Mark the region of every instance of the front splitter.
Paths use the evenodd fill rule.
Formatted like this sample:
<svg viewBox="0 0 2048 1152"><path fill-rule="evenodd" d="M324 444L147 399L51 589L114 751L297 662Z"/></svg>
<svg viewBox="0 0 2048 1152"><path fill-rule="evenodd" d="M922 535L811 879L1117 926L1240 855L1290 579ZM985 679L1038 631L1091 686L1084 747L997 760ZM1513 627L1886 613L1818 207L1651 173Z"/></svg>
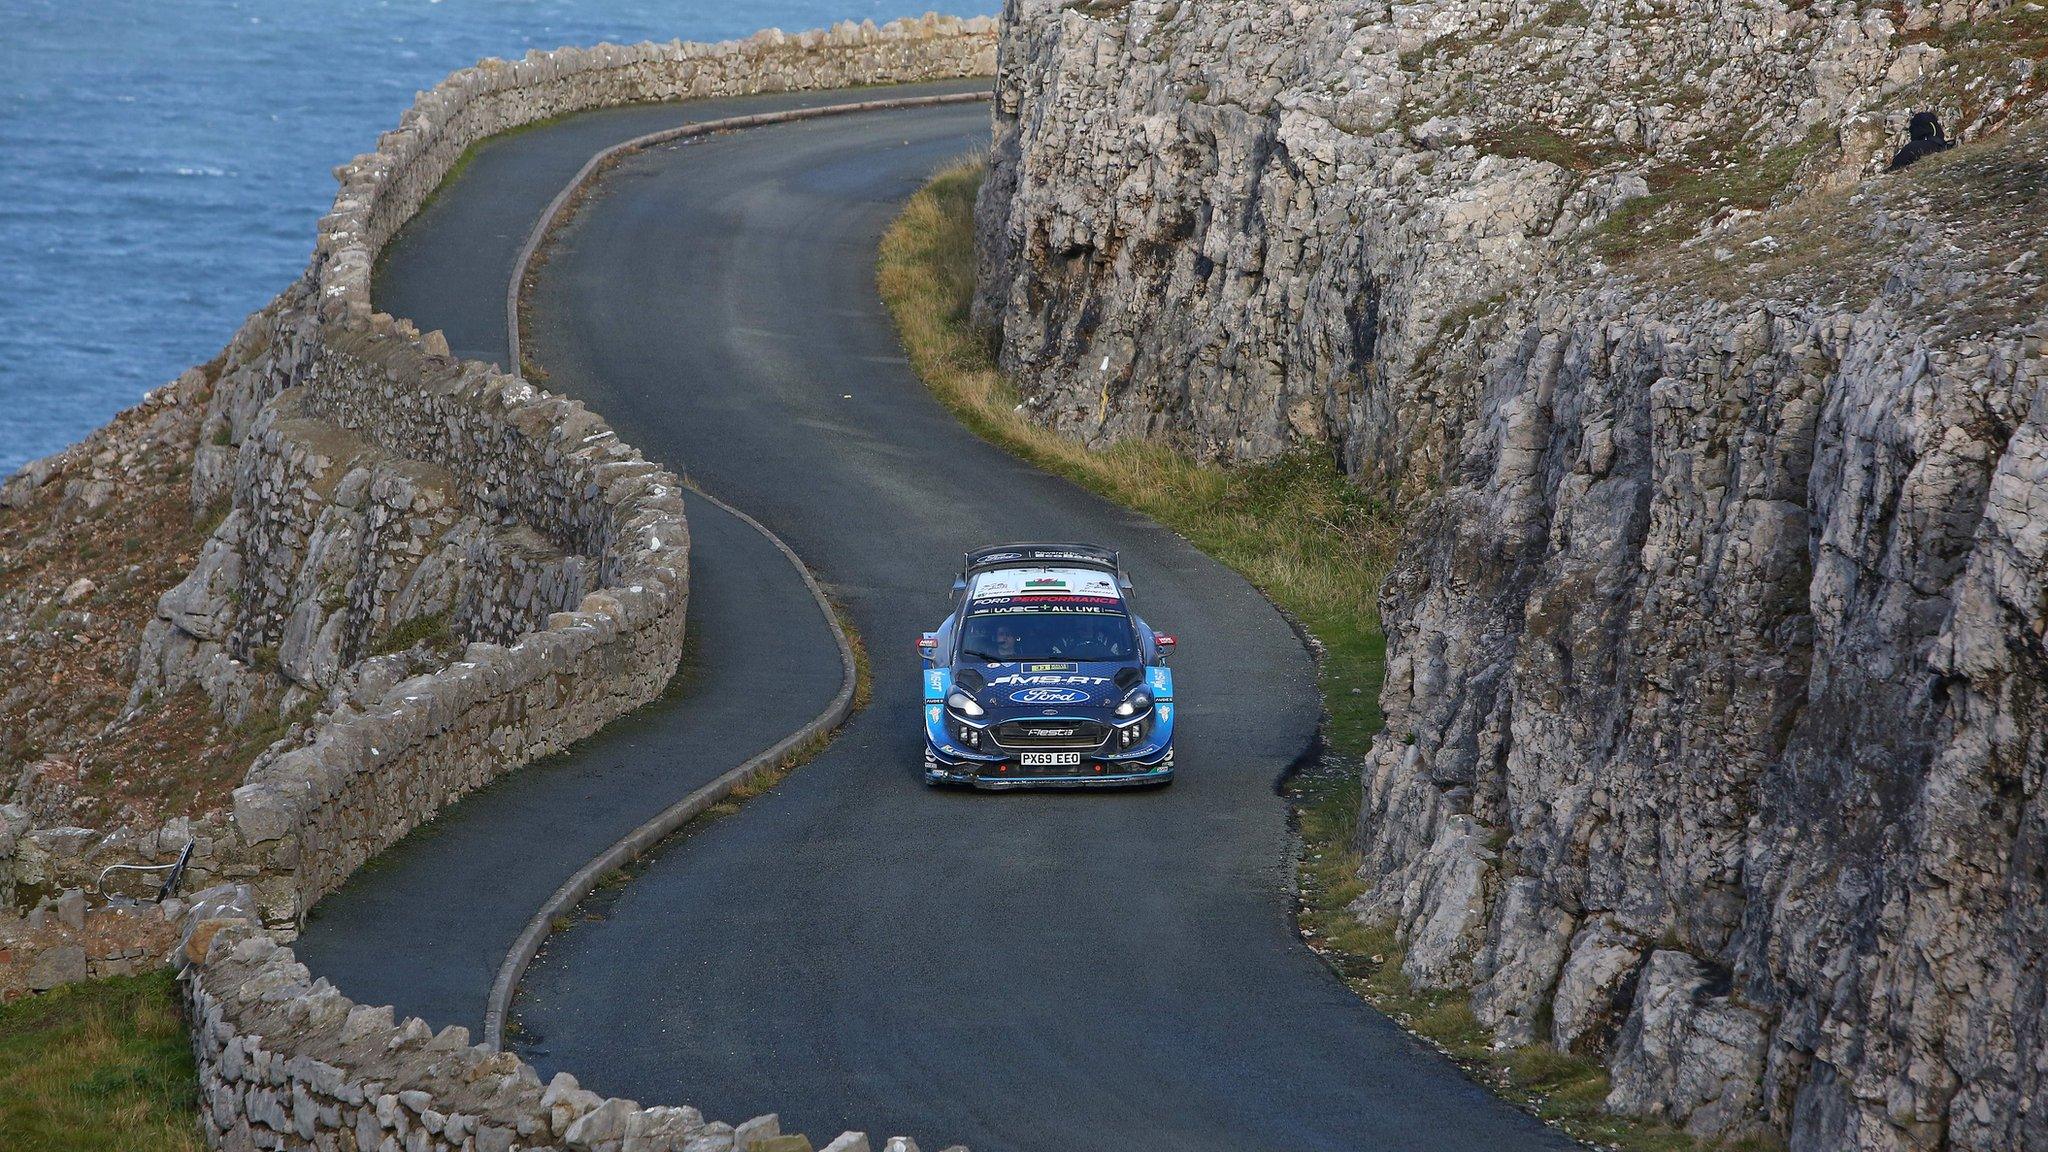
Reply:
<svg viewBox="0 0 2048 1152"><path fill-rule="evenodd" d="M1173 778L1173 768L1146 769L1142 772L1080 776L1076 775L1042 776L996 774L976 774L927 771L925 776L927 783L955 785L993 791L1036 789L1046 790L1144 786L1165 784Z"/></svg>

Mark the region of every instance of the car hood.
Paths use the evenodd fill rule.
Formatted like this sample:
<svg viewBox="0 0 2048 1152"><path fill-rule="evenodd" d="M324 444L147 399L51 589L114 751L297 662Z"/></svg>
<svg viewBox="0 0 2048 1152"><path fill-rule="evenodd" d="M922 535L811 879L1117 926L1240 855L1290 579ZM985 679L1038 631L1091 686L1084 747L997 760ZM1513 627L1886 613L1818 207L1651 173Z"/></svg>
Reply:
<svg viewBox="0 0 2048 1152"><path fill-rule="evenodd" d="M1137 661L1118 662L1022 662L995 664L965 663L954 666L954 687L969 692L994 720L1019 716L1080 715L1113 709L1133 687L1143 683L1143 671Z"/></svg>

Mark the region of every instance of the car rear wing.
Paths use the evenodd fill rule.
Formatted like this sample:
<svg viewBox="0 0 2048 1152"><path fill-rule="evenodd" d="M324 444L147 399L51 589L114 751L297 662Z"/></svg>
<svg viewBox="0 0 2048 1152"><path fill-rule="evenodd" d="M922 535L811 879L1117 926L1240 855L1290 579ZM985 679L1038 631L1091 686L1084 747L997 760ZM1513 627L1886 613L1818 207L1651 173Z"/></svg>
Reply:
<svg viewBox="0 0 2048 1152"><path fill-rule="evenodd" d="M987 547L965 553L960 580L962 584L976 572L994 568L1024 565L1082 567L1108 571L1116 577L1119 587L1129 591L1131 585L1120 564L1120 556L1117 551L1091 545L1066 543L1015 543Z"/></svg>

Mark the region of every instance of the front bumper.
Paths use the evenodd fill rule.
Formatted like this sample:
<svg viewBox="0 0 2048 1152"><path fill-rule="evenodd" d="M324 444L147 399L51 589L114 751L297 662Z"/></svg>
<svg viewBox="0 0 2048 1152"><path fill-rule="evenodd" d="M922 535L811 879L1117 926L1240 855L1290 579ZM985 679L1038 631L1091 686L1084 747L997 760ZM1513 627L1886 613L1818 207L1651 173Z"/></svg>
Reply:
<svg viewBox="0 0 2048 1152"><path fill-rule="evenodd" d="M1138 787L1164 784L1174 777L1174 757L1171 746L1146 759L1086 758L1078 768L1044 769L1024 769L1017 760L993 758L956 759L944 756L927 744L922 772L928 784L965 786L985 790L1059 789Z"/></svg>
<svg viewBox="0 0 2048 1152"><path fill-rule="evenodd" d="M1161 665L1147 669L1147 682L1153 694L1154 710L1136 744L1110 752L1110 744L1081 752L1080 765L1056 768L1023 768L1020 749L994 742L990 733L1002 722L994 717L978 721L952 716L944 704L952 683L949 669L926 668L925 680L923 777L931 785L959 785L991 790L1138 787L1167 783L1174 776L1174 707L1171 674ZM1057 723L1080 721L1117 726L1114 716L1055 716L1029 716L1032 722ZM984 738L973 746L950 730L961 725L982 731Z"/></svg>

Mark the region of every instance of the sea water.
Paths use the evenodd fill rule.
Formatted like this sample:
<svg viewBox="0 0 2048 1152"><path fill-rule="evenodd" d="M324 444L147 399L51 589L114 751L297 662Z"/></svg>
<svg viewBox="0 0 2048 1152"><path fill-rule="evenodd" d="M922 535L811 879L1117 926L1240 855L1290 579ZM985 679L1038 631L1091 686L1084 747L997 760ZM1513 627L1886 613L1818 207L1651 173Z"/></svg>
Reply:
<svg viewBox="0 0 2048 1152"><path fill-rule="evenodd" d="M771 26L795 31L849 19L885 20L932 10L961 16L993 13L1000 0L293 0L0 0L0 476L77 440L147 391L217 353L240 323L302 272L313 244L315 220L331 206L334 166L370 149L422 89L487 55L515 59L530 49L611 42L729 39Z"/></svg>

